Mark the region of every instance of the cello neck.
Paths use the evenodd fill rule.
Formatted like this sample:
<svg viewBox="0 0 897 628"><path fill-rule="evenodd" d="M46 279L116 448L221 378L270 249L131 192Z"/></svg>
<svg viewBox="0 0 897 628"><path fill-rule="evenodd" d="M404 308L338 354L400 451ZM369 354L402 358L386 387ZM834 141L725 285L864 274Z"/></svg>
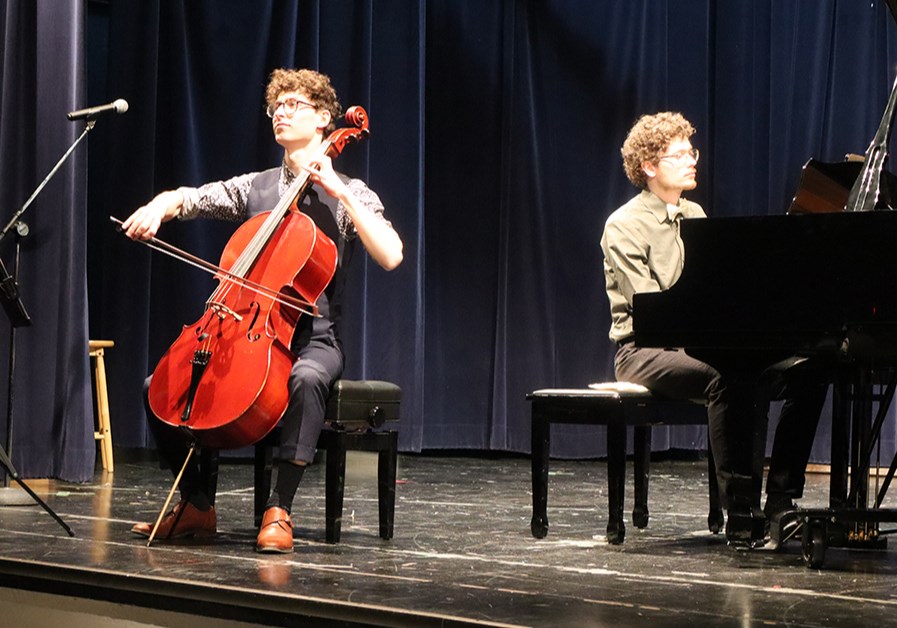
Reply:
<svg viewBox="0 0 897 628"><path fill-rule="evenodd" d="M309 172L302 170L271 211L264 223L232 267L231 272L242 277L252 268L258 255L262 252L293 204L298 207L310 186ZM333 159L340 155L347 145L365 138L369 135L369 123L366 111L360 106L352 106L346 111L345 119L349 126L335 130L322 142L317 151L318 156L326 156Z"/></svg>

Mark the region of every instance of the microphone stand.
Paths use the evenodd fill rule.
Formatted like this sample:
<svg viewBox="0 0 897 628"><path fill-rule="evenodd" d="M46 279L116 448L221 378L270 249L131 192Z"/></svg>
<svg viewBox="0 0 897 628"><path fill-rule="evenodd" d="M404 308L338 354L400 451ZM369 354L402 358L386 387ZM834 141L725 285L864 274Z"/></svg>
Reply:
<svg viewBox="0 0 897 628"><path fill-rule="evenodd" d="M28 234L28 227L20 218L72 153L77 146L95 126L95 120L88 117L84 130L63 155L24 204L13 216L0 233L0 242L14 227L16 231L16 242L14 275L10 275L0 258L0 302L10 321L9 360L7 412L7 449L11 452L13 431L15 352L16 328L24 326L30 326L32 322L19 296L17 279L19 265L20 239ZM21 479L12 462L10 454L0 444L0 465L6 472L3 489L0 495L0 505L20 505L32 503L27 501L23 502L19 496L12 496L10 484L10 479L15 480L33 501L44 509L70 536L74 536L72 529Z"/></svg>
<svg viewBox="0 0 897 628"><path fill-rule="evenodd" d="M0 446L0 460L5 460L3 456L11 457L13 437L13 426L15 355L16 333L17 327L31 325L31 320L18 296L17 287L17 281L20 252L20 241L22 235L27 235L28 229L24 222L19 222L17 228L13 273L10 277L1 258L0 260L0 297L4 308L13 308L6 311L11 321L9 339L7 412L6 451ZM28 505L33 503L24 491L11 486L12 471L8 470L4 476L3 487L0 491L0 505ZM13 467L10 460L9 466Z"/></svg>
<svg viewBox="0 0 897 628"><path fill-rule="evenodd" d="M0 233L0 242L5 237L10 230L18 221L21 216L29 207L34 200L67 159L77 146L95 126L95 120L88 117L84 130L63 155L53 168L35 190L19 211L17 211Z"/></svg>

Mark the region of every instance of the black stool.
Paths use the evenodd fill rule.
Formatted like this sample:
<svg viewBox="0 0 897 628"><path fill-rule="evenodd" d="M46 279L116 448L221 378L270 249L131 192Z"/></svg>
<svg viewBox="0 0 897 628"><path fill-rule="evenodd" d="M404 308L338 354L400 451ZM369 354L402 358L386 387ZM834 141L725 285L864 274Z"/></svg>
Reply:
<svg viewBox="0 0 897 628"><path fill-rule="evenodd" d="M380 537L387 540L393 537L398 434L395 428L386 424L398 422L401 393L400 387L390 382L371 380L336 380L327 403L325 423L317 444L318 449L326 451L325 509L326 523L326 543L338 543L340 539L345 480L346 452L352 450L378 452L378 496ZM279 427L255 445L255 525L259 527L271 488L271 479L273 464L273 449L279 442Z"/></svg>
<svg viewBox="0 0 897 628"><path fill-rule="evenodd" d="M547 499L550 444L550 427L552 423L597 424L607 426L608 477L608 508L607 538L609 543L618 544L624 541L623 507L625 490L626 426L634 426L634 477L635 501L632 515L633 523L637 528L646 528L649 518L647 501L652 425L670 425L707 424L706 407L690 401L669 400L656 397L647 388L624 383L610 383L587 389L541 389L528 394L527 399L531 401L533 514L531 522L531 532L535 538L544 538L548 533ZM718 533L724 524L712 453L708 456L710 508L707 525L712 533Z"/></svg>

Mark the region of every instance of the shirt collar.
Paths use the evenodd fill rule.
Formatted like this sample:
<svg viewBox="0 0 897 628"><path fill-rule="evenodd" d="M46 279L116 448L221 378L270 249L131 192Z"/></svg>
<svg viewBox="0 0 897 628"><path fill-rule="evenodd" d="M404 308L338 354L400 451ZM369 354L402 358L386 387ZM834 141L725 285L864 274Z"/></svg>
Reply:
<svg viewBox="0 0 897 628"><path fill-rule="evenodd" d="M282 163L280 177L283 182L288 186L295 180L296 176L289 168L285 160Z"/></svg>
<svg viewBox="0 0 897 628"><path fill-rule="evenodd" d="M667 214L669 218L670 222L675 222L679 218L683 217L683 211L681 205L666 204Z"/></svg>
<svg viewBox="0 0 897 628"><path fill-rule="evenodd" d="M674 222L685 214L681 205L681 199L679 205L671 205L666 203L652 192L648 190L643 190L640 196L641 200L644 205L650 212L657 219L658 223L669 222Z"/></svg>

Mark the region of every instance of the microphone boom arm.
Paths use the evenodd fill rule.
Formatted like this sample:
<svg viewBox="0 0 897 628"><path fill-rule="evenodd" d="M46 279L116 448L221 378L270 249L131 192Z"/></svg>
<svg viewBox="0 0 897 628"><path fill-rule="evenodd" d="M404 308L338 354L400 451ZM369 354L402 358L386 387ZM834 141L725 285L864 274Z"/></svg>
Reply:
<svg viewBox="0 0 897 628"><path fill-rule="evenodd" d="M43 189L82 140L93 128L95 124L95 120L88 120L84 130L81 134L63 155L21 208L16 212L0 233L0 242L18 221L34 200Z"/></svg>

